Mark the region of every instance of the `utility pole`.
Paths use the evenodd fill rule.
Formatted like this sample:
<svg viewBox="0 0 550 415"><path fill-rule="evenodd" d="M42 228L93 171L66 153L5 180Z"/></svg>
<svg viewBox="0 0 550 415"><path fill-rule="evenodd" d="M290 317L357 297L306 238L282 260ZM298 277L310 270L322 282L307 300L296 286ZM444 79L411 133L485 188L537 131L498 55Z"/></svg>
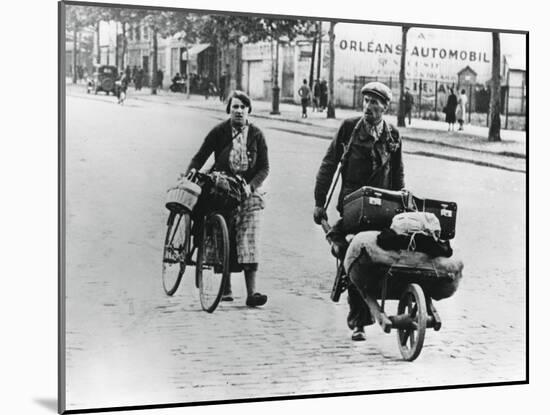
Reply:
<svg viewBox="0 0 550 415"><path fill-rule="evenodd" d="M335 58L335 50L334 46L335 36L334 29L336 22L331 21L329 31L329 74L328 97L327 114L327 118L335 118L335 113L334 90L334 80Z"/></svg>

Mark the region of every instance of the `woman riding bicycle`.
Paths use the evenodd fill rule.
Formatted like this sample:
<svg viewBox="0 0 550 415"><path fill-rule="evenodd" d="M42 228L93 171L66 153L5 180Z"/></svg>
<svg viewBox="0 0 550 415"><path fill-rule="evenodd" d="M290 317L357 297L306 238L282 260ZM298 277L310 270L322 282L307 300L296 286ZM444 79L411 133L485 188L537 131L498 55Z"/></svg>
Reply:
<svg viewBox="0 0 550 415"><path fill-rule="evenodd" d="M267 301L267 296L256 291L256 277L259 260L259 242L261 211L265 206L263 198L259 189L269 173L269 166L267 144L262 131L248 120L248 115L251 111L251 100L243 91L234 91L229 95L226 112L230 115L229 119L217 125L209 132L197 153L192 159L188 168L188 173L193 170L200 170L213 152L215 159L214 170L241 176L246 183L244 187L245 197L240 206L225 216L230 230L231 250L230 258L231 272L239 272L244 271L247 294L246 305L252 307L264 305ZM233 301L230 279L225 288L222 301Z"/></svg>

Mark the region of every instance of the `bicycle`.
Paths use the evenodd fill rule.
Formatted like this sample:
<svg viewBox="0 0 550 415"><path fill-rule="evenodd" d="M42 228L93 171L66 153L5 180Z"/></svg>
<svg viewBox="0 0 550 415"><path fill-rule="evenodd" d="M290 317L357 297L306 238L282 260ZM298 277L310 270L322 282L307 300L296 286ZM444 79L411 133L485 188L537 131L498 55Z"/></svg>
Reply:
<svg viewBox="0 0 550 415"><path fill-rule="evenodd" d="M192 205L199 198L196 190L202 188L198 193L205 190L211 183L209 176L203 173L195 172L186 177L185 182L180 182L179 187L173 188L172 200L166 204L170 212L167 222L167 229L164 243L163 256L162 278L164 290L168 296L174 295L180 284L187 265L195 265L195 285L199 290L200 301L202 309L210 313L214 312L220 301L226 284L230 277L229 262L229 237L227 224L220 211L204 209L204 202L199 201L195 210ZM192 259L196 250L196 260Z"/></svg>

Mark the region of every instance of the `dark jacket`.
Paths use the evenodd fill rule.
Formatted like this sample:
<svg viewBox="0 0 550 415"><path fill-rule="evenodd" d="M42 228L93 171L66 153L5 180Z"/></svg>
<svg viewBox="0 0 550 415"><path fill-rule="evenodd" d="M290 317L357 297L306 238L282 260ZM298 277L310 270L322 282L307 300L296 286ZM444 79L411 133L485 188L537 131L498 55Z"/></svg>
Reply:
<svg viewBox="0 0 550 415"><path fill-rule="evenodd" d="M390 131L384 131L378 141L374 142L374 137L369 137L365 140L357 140L351 144L342 168L342 185L338 201L337 208L341 213L343 197L363 186L370 186L395 190L401 190L404 186L404 171L402 159L402 142L399 136L399 131L394 127L390 125ZM314 193L316 206L323 207L333 178L343 154L345 145L349 142L352 133L357 123L362 117L356 117L345 120L341 125L335 137L332 141L323 159L317 175ZM376 171L376 167L385 165L375 176L371 178L372 173ZM397 144L391 152L389 144L392 140ZM384 164L389 157L388 163Z"/></svg>
<svg viewBox="0 0 550 415"><path fill-rule="evenodd" d="M230 172L228 155L232 139L232 131L229 119L215 126L210 132L209 132L199 150L191 161L188 170L193 169L200 169L213 152L215 159L215 169ZM253 190L257 188L263 183L269 172L269 166L267 145L263 134L261 130L253 124L248 124L247 148L249 167L247 171L242 174L243 177Z"/></svg>

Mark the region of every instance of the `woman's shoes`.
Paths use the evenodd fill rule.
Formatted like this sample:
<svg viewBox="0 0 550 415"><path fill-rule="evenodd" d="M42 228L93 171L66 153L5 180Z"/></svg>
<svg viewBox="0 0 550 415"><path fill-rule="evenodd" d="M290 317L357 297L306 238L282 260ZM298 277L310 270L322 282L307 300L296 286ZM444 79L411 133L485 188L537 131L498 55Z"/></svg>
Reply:
<svg viewBox="0 0 550 415"><path fill-rule="evenodd" d="M354 341L364 341L366 340L366 336L364 330L365 329L361 326L358 326L357 328L356 326L353 332L351 338Z"/></svg>
<svg viewBox="0 0 550 415"><path fill-rule="evenodd" d="M259 293L255 293L247 297L246 301L246 305L250 307L262 306L263 305L267 302L267 296Z"/></svg>

